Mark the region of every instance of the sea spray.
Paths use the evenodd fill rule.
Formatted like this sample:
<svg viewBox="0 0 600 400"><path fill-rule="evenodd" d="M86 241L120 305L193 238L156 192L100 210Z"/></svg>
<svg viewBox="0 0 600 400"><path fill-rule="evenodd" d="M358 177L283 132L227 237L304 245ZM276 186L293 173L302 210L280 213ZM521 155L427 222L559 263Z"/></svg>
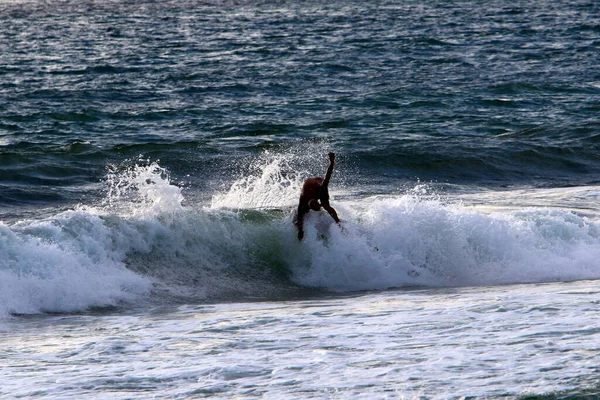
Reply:
<svg viewBox="0 0 600 400"><path fill-rule="evenodd" d="M214 195L212 201L211 208L216 209L220 208L243 209L260 209L284 207L290 207L294 205L298 198L301 188L302 181L301 176L303 175L296 172L289 173L285 173L287 165L285 157L276 157L259 166L258 173L244 176L234 181L229 189L226 193Z"/></svg>
<svg viewBox="0 0 600 400"><path fill-rule="evenodd" d="M103 212L110 212L105 218L115 232L129 239L121 245L127 249L126 265L129 269L152 279L154 295L199 300L223 298L240 298L250 296L273 296L273 292L281 293L280 277L285 274L280 260L273 255L281 253L280 230L283 224L278 213L251 215L239 210L235 212L224 208L184 207L181 189L170 181L170 173L156 162L145 161L116 169L108 176L109 189Z"/></svg>
<svg viewBox="0 0 600 400"><path fill-rule="evenodd" d="M229 166L233 172L232 179L220 192L214 193L211 204L211 208L216 209L222 208L237 209L276 209L296 207L304 179L314 176L324 176L329 162L327 155L330 147L326 142L322 141L305 141L291 145L275 147L264 151L255 157L239 160ZM331 182L330 191L335 192L343 189L349 179L348 174L349 166L338 162L335 168Z"/></svg>
<svg viewBox="0 0 600 400"><path fill-rule="evenodd" d="M108 165L108 173L106 177L106 195L102 203L104 209L114 212L120 212L125 215L138 216L152 216L157 214L183 211L182 203L183 199L182 190L179 186L172 184L169 171L159 165L158 161L151 161L141 157L136 161L128 160L118 165Z"/></svg>

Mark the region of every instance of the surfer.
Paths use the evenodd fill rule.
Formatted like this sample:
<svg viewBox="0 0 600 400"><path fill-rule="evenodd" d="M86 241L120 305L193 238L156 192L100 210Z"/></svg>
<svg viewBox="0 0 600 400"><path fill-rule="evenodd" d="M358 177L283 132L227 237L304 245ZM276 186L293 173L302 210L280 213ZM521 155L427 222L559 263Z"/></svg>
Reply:
<svg viewBox="0 0 600 400"><path fill-rule="evenodd" d="M335 158L335 153L329 151L329 158L330 162L326 174L325 178L321 177L315 177L309 178L304 181L300 196L296 220L296 224L298 231L298 238L300 241L304 237L303 222L305 215L311 210L318 211L323 207L339 225L340 221L334 208L330 206L329 201L328 185L333 171Z"/></svg>

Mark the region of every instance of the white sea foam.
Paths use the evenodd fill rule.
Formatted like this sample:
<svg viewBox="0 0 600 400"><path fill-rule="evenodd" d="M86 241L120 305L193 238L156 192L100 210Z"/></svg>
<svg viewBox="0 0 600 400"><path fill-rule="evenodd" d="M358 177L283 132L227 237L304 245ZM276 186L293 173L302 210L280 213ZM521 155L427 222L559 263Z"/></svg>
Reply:
<svg viewBox="0 0 600 400"><path fill-rule="evenodd" d="M122 261L125 255L119 247L114 248L113 235L99 217L82 212L70 211L47 220L22 222L11 227L0 223L0 247L3 251L0 261L0 315L8 313L36 313L44 311L61 312L69 312L81 310L93 306L105 306L114 305L121 301L130 300L150 289L150 281L126 269Z"/></svg>
<svg viewBox="0 0 600 400"><path fill-rule="evenodd" d="M307 250L298 252L301 256L292 261L295 278L302 284L341 290L358 289L372 289L412 285L442 286L469 285L493 285L513 283L559 281L600 278L600 226L598 222L568 210L533 209L485 214L466 206L444 203L439 200L423 200L418 196L408 194L404 196L366 200L353 204L337 204L339 214L346 219L341 228L333 224L328 228L327 243L319 239L320 229L314 228L326 215L313 216L309 224L304 245Z"/></svg>
<svg viewBox="0 0 600 400"><path fill-rule="evenodd" d="M123 301L131 301L149 292L152 286L152 280L126 267L127 258L130 253L150 251L160 232L161 223L156 216L182 211L180 188L170 184L165 170L154 163L145 166L137 165L122 172L109 175L109 194L103 208L82 207L47 218L36 220L26 220L10 225L0 223L0 315L12 313L65 312L84 310L89 307L104 307L118 304ZM115 212L125 217L117 218Z"/></svg>
<svg viewBox="0 0 600 400"><path fill-rule="evenodd" d="M278 399L306 398L347 399L399 399L516 398L536 395L541 398L598 398L597 371L600 360L597 307L598 285L590 280L575 283L451 289L401 290L351 296L315 298L298 301L216 303L162 308L160 312L139 312L132 315L57 316L38 319L35 324L19 321L7 324L8 333L4 334L0 325L0 354L4 356L0 392L10 397L89 398L192 398L205 397L221 399L259 397Z"/></svg>
<svg viewBox="0 0 600 400"><path fill-rule="evenodd" d="M500 212L482 212L480 208L463 205L448 197L431 196L421 187L398 196L366 198L332 202L343 222L337 226L326 213L311 212L306 220L304 241L298 242L293 222L292 194L295 202L300 175L292 177L278 171L282 161L276 159L264 164L244 188L236 181L229 192L214 198L212 206L205 209L188 209L182 206L183 197L180 188L170 182L168 173L156 163L133 166L109 177L109 194L102 208L82 207L47 218L0 225L0 314L74 311L117 304L158 293L197 298L239 297L272 294L273 276L288 276L297 285L342 291L412 286L474 286L514 283L600 279L600 226L597 219L560 208L514 207ZM246 210L262 204L253 201L279 191L281 195L270 197L268 210ZM242 194L245 190L253 193L248 204Z"/></svg>

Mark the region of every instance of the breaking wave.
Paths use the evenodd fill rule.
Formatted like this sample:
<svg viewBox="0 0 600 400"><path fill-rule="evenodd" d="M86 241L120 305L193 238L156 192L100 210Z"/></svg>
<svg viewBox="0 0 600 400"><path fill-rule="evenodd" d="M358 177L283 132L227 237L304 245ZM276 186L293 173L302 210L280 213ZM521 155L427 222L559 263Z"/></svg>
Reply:
<svg viewBox="0 0 600 400"><path fill-rule="evenodd" d="M306 223L305 239L298 243L292 221L295 201L304 175L287 173L283 170L286 160L276 157L264 157L253 173L236 180L225 193L215 195L210 206L185 207L181 188L171 183L168 171L156 163L146 162L111 170L107 180L107 197L100 206L83 206L48 217L0 224L0 315L14 313L68 312L169 298L183 301L233 299L290 295L314 288L337 291L369 290L415 286L456 286L600 279L600 225L596 218L565 209L525 207L489 212L429 193L422 185L397 196L357 198L336 201L334 191L332 201L343 221L339 227L325 214L310 213Z"/></svg>

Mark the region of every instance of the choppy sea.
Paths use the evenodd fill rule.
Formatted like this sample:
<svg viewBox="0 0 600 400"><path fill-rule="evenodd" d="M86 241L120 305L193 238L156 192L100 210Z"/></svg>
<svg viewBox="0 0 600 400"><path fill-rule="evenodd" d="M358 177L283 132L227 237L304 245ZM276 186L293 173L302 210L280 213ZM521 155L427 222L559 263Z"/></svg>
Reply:
<svg viewBox="0 0 600 400"><path fill-rule="evenodd" d="M145 399L149 398L332 399L596 399L600 395L600 3L591 0L399 1L0 0L0 398ZM310 212L304 241L298 242L292 221L303 179L325 174L329 150L338 155L330 186L331 202L343 222L338 226L325 214Z"/></svg>

